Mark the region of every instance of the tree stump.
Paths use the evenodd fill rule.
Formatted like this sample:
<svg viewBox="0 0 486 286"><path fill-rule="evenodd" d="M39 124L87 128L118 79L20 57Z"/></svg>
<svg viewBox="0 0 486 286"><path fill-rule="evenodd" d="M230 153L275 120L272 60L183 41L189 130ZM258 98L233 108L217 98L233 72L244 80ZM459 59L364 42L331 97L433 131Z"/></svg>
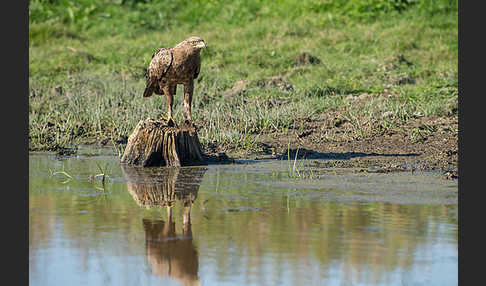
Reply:
<svg viewBox="0 0 486 286"><path fill-rule="evenodd" d="M179 127L174 127L168 126L164 120L156 120L146 119L139 122L128 140L121 162L126 164L137 165L145 167L154 166L171 166L176 167L194 165L206 165L206 162L202 154L201 147L195 127L192 125L184 124Z"/></svg>

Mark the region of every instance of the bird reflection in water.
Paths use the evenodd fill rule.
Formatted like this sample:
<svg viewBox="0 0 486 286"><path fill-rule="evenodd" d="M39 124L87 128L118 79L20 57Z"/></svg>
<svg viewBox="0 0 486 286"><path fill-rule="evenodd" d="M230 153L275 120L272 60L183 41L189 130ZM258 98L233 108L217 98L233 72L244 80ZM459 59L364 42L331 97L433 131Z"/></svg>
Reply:
<svg viewBox="0 0 486 286"><path fill-rule="evenodd" d="M167 221L144 218L143 223L145 234L145 243L147 259L152 269L153 274L172 278L181 282L185 285L200 285L198 274L199 263L198 254L192 240L191 220L190 215L192 206L197 197L199 187L207 168L196 167L186 168L145 168L122 165L122 169L128 181L127 183L128 191L139 206L148 208L155 207L162 207L167 209ZM172 212L177 201L180 201L184 209L182 234L177 234Z"/></svg>

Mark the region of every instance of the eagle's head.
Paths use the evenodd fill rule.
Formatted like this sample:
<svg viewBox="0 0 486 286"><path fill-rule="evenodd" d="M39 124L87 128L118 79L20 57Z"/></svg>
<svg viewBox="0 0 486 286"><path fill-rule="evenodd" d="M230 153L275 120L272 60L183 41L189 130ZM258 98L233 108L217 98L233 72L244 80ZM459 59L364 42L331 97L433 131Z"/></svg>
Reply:
<svg viewBox="0 0 486 286"><path fill-rule="evenodd" d="M185 40L185 42L189 44L194 48L199 50L203 48L206 48L206 45L203 39L198 37L193 36Z"/></svg>

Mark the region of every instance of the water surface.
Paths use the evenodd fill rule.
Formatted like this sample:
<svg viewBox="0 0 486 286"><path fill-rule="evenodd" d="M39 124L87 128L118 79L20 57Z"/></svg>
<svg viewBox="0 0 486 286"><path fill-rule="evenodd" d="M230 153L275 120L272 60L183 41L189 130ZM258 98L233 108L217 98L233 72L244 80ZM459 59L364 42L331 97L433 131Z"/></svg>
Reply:
<svg viewBox="0 0 486 286"><path fill-rule="evenodd" d="M249 162L245 164L216 165L194 168L141 168L121 166L115 156L103 151L88 151L83 155L61 159L49 154L30 154L29 162L29 285L231 285L457 285L458 267L457 241L458 233L457 181L444 180L439 174L417 172L382 174L327 170L317 179L301 179L288 176L288 163L284 161ZM100 177L91 178L102 171L109 175L102 185ZM65 171L70 177L57 172Z"/></svg>

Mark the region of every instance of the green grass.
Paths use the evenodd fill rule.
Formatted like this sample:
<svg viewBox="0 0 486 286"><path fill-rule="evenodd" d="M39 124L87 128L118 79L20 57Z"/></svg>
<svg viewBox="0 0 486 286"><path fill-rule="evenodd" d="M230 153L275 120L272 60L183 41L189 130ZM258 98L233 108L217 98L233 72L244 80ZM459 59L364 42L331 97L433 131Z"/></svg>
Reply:
<svg viewBox="0 0 486 286"><path fill-rule="evenodd" d="M199 134L203 143L231 144L244 149L251 149L261 135L298 129L303 121L317 120L331 110L340 110L343 118L352 123L356 139L370 136L376 129L396 125L416 116L449 116L457 110L458 82L457 1L255 1L87 1L59 1L31 1L29 8L29 150L52 150L72 146L84 141L110 139L114 141L129 135L140 119L164 117L167 109L164 97L141 98L145 83L144 71L157 48L176 44L191 35L197 35L205 39L209 48L202 51L202 66L200 76L196 83L192 118L201 129ZM260 83L278 75L293 86L293 91L285 91L275 87L263 87ZM242 79L248 84L243 96L225 96L223 92ZM296 61L304 51L320 59L320 64L297 65ZM175 120L183 121L182 90L178 88L175 104ZM375 95L366 101L357 100L364 93ZM277 106L270 104L274 99L285 103ZM380 120L386 112L388 120Z"/></svg>

